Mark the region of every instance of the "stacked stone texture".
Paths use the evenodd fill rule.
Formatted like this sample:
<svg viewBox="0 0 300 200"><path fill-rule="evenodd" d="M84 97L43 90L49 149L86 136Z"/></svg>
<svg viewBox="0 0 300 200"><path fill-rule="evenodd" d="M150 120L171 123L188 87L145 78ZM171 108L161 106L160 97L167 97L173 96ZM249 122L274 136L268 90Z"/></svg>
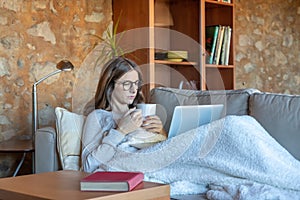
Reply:
<svg viewBox="0 0 300 200"><path fill-rule="evenodd" d="M14 136L27 135L31 135L32 84L44 76L56 70L56 63L63 59L71 61L75 67L74 71L66 73L61 73L52 77L41 83L38 87L38 98L39 102L40 126L54 125L54 107L59 106L72 110L72 96L73 86L76 81L77 73L80 68L82 62L92 49L97 39L91 34L100 35L112 24L112 2L108 0L41 0L37 1L31 0L0 0L0 141L6 140ZM9 159L5 158L0 163L0 171L3 171L2 176L7 175L13 166Z"/></svg>
<svg viewBox="0 0 300 200"><path fill-rule="evenodd" d="M236 30L235 34L236 38L236 88L247 88L249 87L256 88L262 91L292 94L300 94L300 42L300 1L296 0L289 0L285 1L279 0L256 0L252 1L240 0L236 0Z"/></svg>

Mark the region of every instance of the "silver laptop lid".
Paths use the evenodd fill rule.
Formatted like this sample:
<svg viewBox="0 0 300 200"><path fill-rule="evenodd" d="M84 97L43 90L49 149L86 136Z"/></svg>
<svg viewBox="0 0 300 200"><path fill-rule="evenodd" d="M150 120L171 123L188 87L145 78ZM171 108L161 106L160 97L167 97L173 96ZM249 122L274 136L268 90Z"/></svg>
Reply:
<svg viewBox="0 0 300 200"><path fill-rule="evenodd" d="M218 105L193 105L177 106L175 107L170 127L168 135L168 138L170 138L185 132L189 130L197 128L197 127L208 123L221 118L224 105L220 104L216 104Z"/></svg>

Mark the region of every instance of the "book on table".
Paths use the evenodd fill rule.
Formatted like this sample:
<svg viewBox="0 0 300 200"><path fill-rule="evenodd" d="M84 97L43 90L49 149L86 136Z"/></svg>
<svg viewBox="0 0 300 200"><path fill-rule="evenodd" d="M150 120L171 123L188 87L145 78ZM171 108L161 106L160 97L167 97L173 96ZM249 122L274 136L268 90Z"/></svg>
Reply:
<svg viewBox="0 0 300 200"><path fill-rule="evenodd" d="M80 180L80 187L81 191L130 191L143 181L144 177L144 174L140 172L95 172Z"/></svg>

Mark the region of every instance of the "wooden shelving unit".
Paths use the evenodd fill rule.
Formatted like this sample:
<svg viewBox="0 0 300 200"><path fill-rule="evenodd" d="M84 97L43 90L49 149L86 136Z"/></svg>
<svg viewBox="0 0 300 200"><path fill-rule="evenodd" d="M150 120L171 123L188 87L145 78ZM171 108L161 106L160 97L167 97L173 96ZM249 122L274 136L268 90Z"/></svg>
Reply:
<svg viewBox="0 0 300 200"><path fill-rule="evenodd" d="M202 78L201 89L205 90L226 89L235 89L235 62L234 64L235 56L235 43L234 39L235 27L235 23L234 19L235 15L235 11L234 0L231 1L231 3L224 2L220 2L215 0L201 0L201 7L202 11L201 20L201 33L202 35L201 40L201 44L205 47L206 38L205 31L205 26L213 26L217 25L228 26L232 28L232 32L230 44L229 65L220 65L206 64L206 53L204 52L201 53L202 57L201 64L202 74Z"/></svg>
<svg viewBox="0 0 300 200"><path fill-rule="evenodd" d="M126 36L127 44L133 44L142 46L127 55L138 63L141 67L146 85L144 87L144 91L147 95L151 89L157 86L178 87L181 81L197 83L197 89L204 90L227 89L234 89L235 70L234 57L234 34L235 28L234 19L235 13L234 6L234 2L228 3L211 0L117 0L113 0L113 20L116 21L119 19L118 32L136 30L131 38ZM230 45L230 50L229 65L214 65L205 63L206 58L205 45L205 26L218 25L230 26L232 29L232 35ZM167 60L155 60L155 52L160 51L168 51L170 50L179 50L188 52L188 57L187 61L181 62L171 62ZM173 20L173 24L168 26L155 26L155 19L158 15L156 7L156 3L164 3L170 11Z"/></svg>

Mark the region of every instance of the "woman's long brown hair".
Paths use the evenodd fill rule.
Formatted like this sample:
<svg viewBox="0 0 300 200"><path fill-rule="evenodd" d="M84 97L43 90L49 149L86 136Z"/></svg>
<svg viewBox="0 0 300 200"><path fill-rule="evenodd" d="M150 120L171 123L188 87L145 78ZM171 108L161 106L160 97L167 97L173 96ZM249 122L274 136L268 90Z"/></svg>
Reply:
<svg viewBox="0 0 300 200"><path fill-rule="evenodd" d="M113 92L115 85L115 81L122 77L124 74L132 70L133 70L137 71L139 79L142 83L142 74L137 64L131 60L123 57L117 57L112 59L107 63L106 63L100 76L95 96L94 106L89 103L85 110L85 115L89 114L94 109L101 109L108 110L110 106L112 92ZM137 103L138 103L144 102L144 96L143 96L141 88L138 88L138 91L136 97L133 102L133 103L129 105L128 104L129 108L135 107Z"/></svg>

